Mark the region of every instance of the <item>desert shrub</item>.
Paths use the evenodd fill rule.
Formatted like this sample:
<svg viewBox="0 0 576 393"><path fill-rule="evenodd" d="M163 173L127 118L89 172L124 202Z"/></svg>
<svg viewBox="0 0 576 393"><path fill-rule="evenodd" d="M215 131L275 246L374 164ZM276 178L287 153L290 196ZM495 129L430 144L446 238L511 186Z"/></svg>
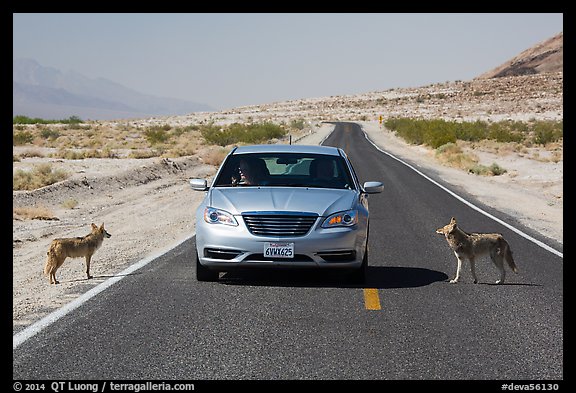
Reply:
<svg viewBox="0 0 576 393"><path fill-rule="evenodd" d="M64 180L70 176L66 171L59 169L53 169L50 164L39 164L29 171L18 169L13 176L13 190L32 190L46 186Z"/></svg>
<svg viewBox="0 0 576 393"><path fill-rule="evenodd" d="M245 131L240 133L241 138L240 142L253 143L260 143L276 138L280 138L284 136L287 132L285 129L279 126L272 123L267 122L265 123L259 123L253 124L248 126Z"/></svg>
<svg viewBox="0 0 576 393"><path fill-rule="evenodd" d="M180 146L178 145L173 148L167 151L163 152L162 156L168 158L173 157L177 157L190 156L195 154L197 150L193 147L189 146Z"/></svg>
<svg viewBox="0 0 576 393"><path fill-rule="evenodd" d="M483 176L497 176L507 172L506 170L502 168L494 162L491 166L487 166L479 164L474 165L469 168L467 172Z"/></svg>
<svg viewBox="0 0 576 393"><path fill-rule="evenodd" d="M556 142L563 138L563 122L542 121L538 121L534 123L532 128L534 133L534 142L541 145L546 145L547 143Z"/></svg>
<svg viewBox="0 0 576 393"><path fill-rule="evenodd" d="M290 127L299 130L301 130L305 128L306 123L304 119L293 119L290 123Z"/></svg>
<svg viewBox="0 0 576 393"><path fill-rule="evenodd" d="M489 139L505 143L512 142L521 143L527 145L534 143L544 145L551 142L556 142L563 138L563 121L537 121L533 120L528 122L506 120L490 124L484 121L466 122L459 122L434 119L430 120L403 118L390 118L384 123L387 128L394 131L408 143L413 144L425 144L435 148L447 143L462 140L474 142Z"/></svg>
<svg viewBox="0 0 576 393"><path fill-rule="evenodd" d="M33 142L34 136L31 132L25 130L23 131L19 131L14 133L13 136L13 144L14 146L18 146Z"/></svg>
<svg viewBox="0 0 576 393"><path fill-rule="evenodd" d="M20 155L21 158L43 157L45 156L39 149L35 149L31 148L32 149L26 149L26 150L21 152Z"/></svg>
<svg viewBox="0 0 576 393"><path fill-rule="evenodd" d="M56 158L58 158L70 160L78 160L83 159L85 158L85 154L83 152L75 150L69 149L61 148L54 152L51 156L51 157Z"/></svg>
<svg viewBox="0 0 576 393"><path fill-rule="evenodd" d="M219 166L223 161L229 152L229 150L221 148L211 148L211 149L206 152L206 153L202 155L203 161L207 164L215 166Z"/></svg>
<svg viewBox="0 0 576 393"><path fill-rule="evenodd" d="M503 174L507 172L507 170L501 167L496 163L493 163L489 168L490 170L494 176L498 176Z"/></svg>
<svg viewBox="0 0 576 393"><path fill-rule="evenodd" d="M453 167L466 170L477 165L478 160L475 156L468 154L464 153L460 147L455 143L450 142L437 148L435 153L437 158L442 162L447 165Z"/></svg>
<svg viewBox="0 0 576 393"><path fill-rule="evenodd" d="M193 129L186 127L174 127L176 128L172 129L172 136L177 137L181 136L182 135L191 131Z"/></svg>
<svg viewBox="0 0 576 393"><path fill-rule="evenodd" d="M48 120L40 118L32 118L25 116L21 115L13 116L13 124L76 124L83 123L83 120L76 116L71 116L67 119L57 120Z"/></svg>
<svg viewBox="0 0 576 393"><path fill-rule="evenodd" d="M456 135L457 139L461 140L470 141L478 141L486 139L488 134L488 123L481 121L476 121L474 122L466 122L458 123L456 130Z"/></svg>
<svg viewBox="0 0 576 393"><path fill-rule="evenodd" d="M73 209L78 205L78 201L75 199L71 198L64 201L62 204L63 207L69 209Z"/></svg>
<svg viewBox="0 0 576 393"><path fill-rule="evenodd" d="M499 142L522 142L524 139L524 134L517 130L510 124L506 122L500 122L491 124L488 131L487 139L493 139Z"/></svg>
<svg viewBox="0 0 576 393"><path fill-rule="evenodd" d="M157 157L161 155L160 151L154 150L132 150L128 156L128 158L141 159L145 159L153 157Z"/></svg>
<svg viewBox="0 0 576 393"><path fill-rule="evenodd" d="M225 146L238 143L257 144L276 138L281 138L287 133L286 129L272 123L266 122L264 123L244 124L234 123L226 127L221 128L217 126L211 125L202 126L200 130L202 136L208 144L212 144L221 146Z"/></svg>
<svg viewBox="0 0 576 393"><path fill-rule="evenodd" d="M43 128L40 132L40 136L44 139L49 139L53 140L57 139L60 135L60 133L56 130L51 129L46 127L47 128Z"/></svg>
<svg viewBox="0 0 576 393"><path fill-rule="evenodd" d="M424 134L423 139L425 144L433 148L437 148L448 143L456 143L456 123L442 120L433 120L429 121L421 120L422 125L421 128Z"/></svg>
<svg viewBox="0 0 576 393"><path fill-rule="evenodd" d="M442 120L422 120L402 118L390 119L385 122L385 126L395 132L410 144L425 144L435 148L451 142L456 142L456 123Z"/></svg>
<svg viewBox="0 0 576 393"><path fill-rule="evenodd" d="M200 130L202 136L208 144L224 146L237 142L228 129L220 128L219 126L211 125L203 125Z"/></svg>
<svg viewBox="0 0 576 393"><path fill-rule="evenodd" d="M170 136L168 132L167 132L170 128L166 131L165 126L152 126L144 131L144 135L146 139L150 145L156 145L154 144L164 143L169 140Z"/></svg>
<svg viewBox="0 0 576 393"><path fill-rule="evenodd" d="M385 121L385 126L389 129L396 132L397 135L402 138L408 143L418 145L424 142L423 134L421 130L421 123L417 120L410 119L406 118L393 118Z"/></svg>
<svg viewBox="0 0 576 393"><path fill-rule="evenodd" d="M17 207L13 208L13 215L14 219L23 220L30 220L34 219L39 220L59 220L54 215L47 207L43 206L30 206L28 207Z"/></svg>

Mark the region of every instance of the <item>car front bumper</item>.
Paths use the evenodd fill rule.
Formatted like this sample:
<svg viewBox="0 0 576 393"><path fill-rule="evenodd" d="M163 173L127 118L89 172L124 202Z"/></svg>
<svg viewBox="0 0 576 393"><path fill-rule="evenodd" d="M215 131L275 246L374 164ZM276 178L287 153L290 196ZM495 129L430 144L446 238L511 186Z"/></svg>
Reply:
<svg viewBox="0 0 576 393"><path fill-rule="evenodd" d="M317 268L352 269L361 267L366 247L367 236L366 223L362 221L352 227L330 228L321 228L319 219L306 235L294 237L281 237L259 236L251 234L243 221L239 219L239 225L234 227L220 224L210 224L202 220L197 220L196 237L196 248L200 264L208 268L220 271L232 270L240 268L276 268ZM290 258L276 258L264 257L264 250L266 242L285 243L293 243L294 256Z"/></svg>

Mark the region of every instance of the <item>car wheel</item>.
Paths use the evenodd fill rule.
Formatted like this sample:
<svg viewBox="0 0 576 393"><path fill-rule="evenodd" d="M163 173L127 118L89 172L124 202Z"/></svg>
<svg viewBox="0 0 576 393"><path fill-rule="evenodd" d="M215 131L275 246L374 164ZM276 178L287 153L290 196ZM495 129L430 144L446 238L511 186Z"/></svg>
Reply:
<svg viewBox="0 0 576 393"><path fill-rule="evenodd" d="M200 264L199 259L197 256L196 261L196 275L197 281L205 281L210 282L217 281L219 277L219 272L207 268Z"/></svg>
<svg viewBox="0 0 576 393"><path fill-rule="evenodd" d="M366 272L368 264L368 247L366 247L363 260L361 266L357 269L350 273L349 278L350 282L357 284L363 284L365 281Z"/></svg>

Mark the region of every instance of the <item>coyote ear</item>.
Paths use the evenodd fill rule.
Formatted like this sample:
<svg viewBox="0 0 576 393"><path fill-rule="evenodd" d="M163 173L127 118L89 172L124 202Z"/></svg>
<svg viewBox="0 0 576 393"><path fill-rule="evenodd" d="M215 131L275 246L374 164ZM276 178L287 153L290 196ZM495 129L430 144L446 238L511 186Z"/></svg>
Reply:
<svg viewBox="0 0 576 393"><path fill-rule="evenodd" d="M456 223L456 219L453 217L452 216L450 223Z"/></svg>
<svg viewBox="0 0 576 393"><path fill-rule="evenodd" d="M104 227L104 223L102 223L100 227L102 230Z"/></svg>
<svg viewBox="0 0 576 393"><path fill-rule="evenodd" d="M92 228L94 229L98 229L97 225L96 225L93 223L91 223Z"/></svg>

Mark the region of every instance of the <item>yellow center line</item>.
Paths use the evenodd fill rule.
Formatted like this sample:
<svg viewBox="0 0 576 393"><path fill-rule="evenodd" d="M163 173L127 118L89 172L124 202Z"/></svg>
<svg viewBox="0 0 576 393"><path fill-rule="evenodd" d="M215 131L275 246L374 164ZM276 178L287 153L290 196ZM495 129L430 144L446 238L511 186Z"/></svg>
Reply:
<svg viewBox="0 0 576 393"><path fill-rule="evenodd" d="M366 288L363 290L364 292L365 308L368 310L380 310L381 308L378 290L373 288Z"/></svg>

